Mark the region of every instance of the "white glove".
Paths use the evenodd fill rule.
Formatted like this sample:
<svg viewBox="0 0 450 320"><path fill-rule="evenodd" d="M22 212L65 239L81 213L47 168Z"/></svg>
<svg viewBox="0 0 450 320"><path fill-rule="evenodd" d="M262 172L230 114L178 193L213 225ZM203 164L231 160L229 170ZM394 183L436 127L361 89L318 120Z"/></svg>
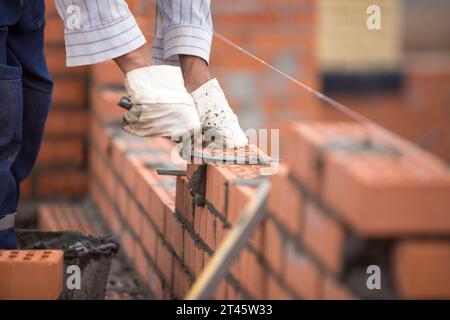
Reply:
<svg viewBox="0 0 450 320"><path fill-rule="evenodd" d="M248 143L248 139L241 128L237 117L229 105L224 93L216 79L212 79L191 93L199 115L203 132L214 137L214 143L210 145L221 149L225 147L229 149L245 147Z"/></svg>
<svg viewBox="0 0 450 320"><path fill-rule="evenodd" d="M155 137L155 136L178 139L179 136L184 136L188 133L198 132L200 129L199 117L192 98L186 90L184 84L180 68L179 67L163 65L156 65L129 71L126 76L125 85L132 104L132 108L124 114L122 127L125 131L138 136Z"/></svg>

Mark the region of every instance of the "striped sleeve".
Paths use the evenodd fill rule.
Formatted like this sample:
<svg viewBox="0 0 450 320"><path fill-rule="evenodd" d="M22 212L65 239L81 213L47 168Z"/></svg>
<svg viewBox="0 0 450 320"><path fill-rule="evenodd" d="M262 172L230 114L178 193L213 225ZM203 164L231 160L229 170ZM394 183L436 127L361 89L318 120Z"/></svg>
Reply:
<svg viewBox="0 0 450 320"><path fill-rule="evenodd" d="M121 56L135 50L144 45L146 41L136 21L124 0L55 0L59 16L63 19L65 27L66 62L67 66L76 66L94 64Z"/></svg>
<svg viewBox="0 0 450 320"><path fill-rule="evenodd" d="M177 64L178 60L178 55L182 54L193 55L201 58L209 62L212 41L213 29L213 25L211 15L211 0L157 0L157 16L154 42L152 50L155 63L164 63Z"/></svg>

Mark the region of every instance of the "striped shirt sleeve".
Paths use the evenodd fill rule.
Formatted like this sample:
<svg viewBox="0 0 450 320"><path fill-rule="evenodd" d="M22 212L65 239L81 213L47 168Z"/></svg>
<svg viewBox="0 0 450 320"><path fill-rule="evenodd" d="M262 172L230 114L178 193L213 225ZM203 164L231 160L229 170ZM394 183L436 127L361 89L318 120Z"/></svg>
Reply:
<svg viewBox="0 0 450 320"><path fill-rule="evenodd" d="M137 24L137 23L124 0L55 0L57 9L60 16L64 22L65 30L66 62L67 66L76 66L93 64L101 62L121 56L135 50L145 44L146 40Z"/></svg>
<svg viewBox="0 0 450 320"><path fill-rule="evenodd" d="M213 25L211 15L211 0L157 0L157 10L155 34L152 50L154 63L159 64L179 64L179 55L184 54L196 56L202 58L208 63L211 49L213 30Z"/></svg>

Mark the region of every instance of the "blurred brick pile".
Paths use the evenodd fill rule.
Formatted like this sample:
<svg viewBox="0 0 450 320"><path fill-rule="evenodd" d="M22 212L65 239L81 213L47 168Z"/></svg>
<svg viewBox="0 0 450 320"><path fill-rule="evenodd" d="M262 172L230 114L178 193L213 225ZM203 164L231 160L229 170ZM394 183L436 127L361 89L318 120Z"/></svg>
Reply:
<svg viewBox="0 0 450 320"><path fill-rule="evenodd" d="M448 89L450 82L450 55L446 53L423 53L419 54L409 54L406 59L404 70L404 83L401 89L392 91L357 94L334 94L332 97L394 132L422 146L426 150L438 156L447 162L450 162L450 113L448 108L450 101L450 93ZM319 104L317 108L317 118L323 120L349 120L345 115L324 104Z"/></svg>
<svg viewBox="0 0 450 320"><path fill-rule="evenodd" d="M258 229L216 292L214 298L239 299L243 298L276 299L301 298L318 299L379 298L450 298L450 281L447 271L450 267L450 218L450 174L444 164L432 156L400 139L389 139L388 144L378 131L347 123L311 123L294 125L289 132L287 144L297 146L284 155L286 163L272 179L273 188L267 203L268 217ZM171 143L157 139L141 140L126 135L104 124L97 118L93 124L91 153L91 192L105 219L123 243L124 251L157 298L182 298L186 293L255 192L255 188L239 184L236 180L260 178L259 166L208 166L206 172L206 207L194 206L187 183L198 165L187 165L187 177L157 176L155 168L168 168ZM381 268L382 291L368 290L366 270L372 264Z"/></svg>

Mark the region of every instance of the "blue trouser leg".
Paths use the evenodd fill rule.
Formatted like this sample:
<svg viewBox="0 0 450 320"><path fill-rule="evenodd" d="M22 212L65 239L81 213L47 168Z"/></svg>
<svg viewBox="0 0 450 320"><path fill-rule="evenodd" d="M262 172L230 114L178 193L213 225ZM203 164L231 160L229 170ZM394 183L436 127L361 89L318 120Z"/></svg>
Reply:
<svg viewBox="0 0 450 320"><path fill-rule="evenodd" d="M1 217L15 212L18 204L20 183L28 176L36 160L40 146L51 100L52 84L47 68L43 51L44 5L43 0L13 1L0 0L0 100L0 144L0 227L1 225ZM14 247L15 239L13 230L2 230L0 234L0 247Z"/></svg>

